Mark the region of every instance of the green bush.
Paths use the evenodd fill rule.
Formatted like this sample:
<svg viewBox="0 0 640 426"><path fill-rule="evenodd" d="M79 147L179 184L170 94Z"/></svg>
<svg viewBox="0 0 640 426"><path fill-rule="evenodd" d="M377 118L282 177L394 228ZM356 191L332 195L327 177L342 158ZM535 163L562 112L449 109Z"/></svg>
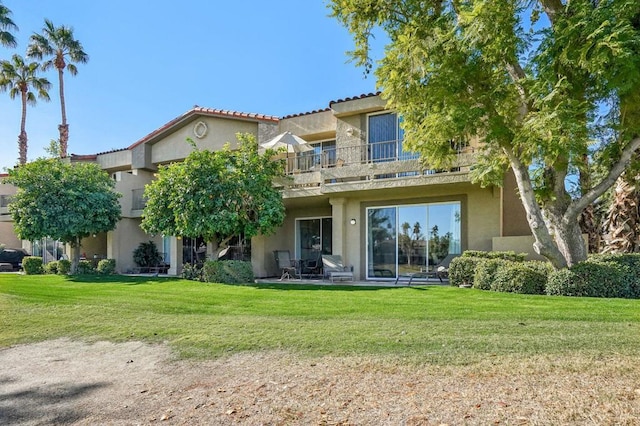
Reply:
<svg viewBox="0 0 640 426"><path fill-rule="evenodd" d="M90 275L95 273L95 269L94 269L92 261L88 260L80 260L79 262L76 270L76 274L81 275Z"/></svg>
<svg viewBox="0 0 640 426"><path fill-rule="evenodd" d="M185 279L197 281L203 281L202 268L197 265L193 265L189 263L183 265L181 276Z"/></svg>
<svg viewBox="0 0 640 426"><path fill-rule="evenodd" d="M537 265L533 266L528 264L531 262L505 262L498 265L494 279L491 285L491 290L495 291L525 294L545 294L545 290L547 281L547 275L545 270Z"/></svg>
<svg viewBox="0 0 640 426"><path fill-rule="evenodd" d="M47 274L57 274L58 272L58 261L51 261L44 266L45 272Z"/></svg>
<svg viewBox="0 0 640 426"><path fill-rule="evenodd" d="M205 262L202 270L203 272L203 280L206 282L210 282L230 284L242 284L253 283L255 278L253 272L252 266L250 262L231 260L226 261L209 261Z"/></svg>
<svg viewBox="0 0 640 426"><path fill-rule="evenodd" d="M482 259L476 263L473 284L474 288L485 290L490 290L495 279L495 275L499 267L504 264L510 262L510 261L502 259Z"/></svg>
<svg viewBox="0 0 640 426"><path fill-rule="evenodd" d="M631 275L629 285L629 298L640 298L640 253L628 253L616 254L608 253L606 254L596 254L590 255L587 261L592 262L614 262L621 265L627 266Z"/></svg>
<svg viewBox="0 0 640 426"><path fill-rule="evenodd" d="M473 285L476 265L484 260L481 258L460 256L462 257L457 257L452 260L449 267L449 281L452 286Z"/></svg>
<svg viewBox="0 0 640 426"><path fill-rule="evenodd" d="M22 262L24 273L28 275L36 275L44 273L44 269L42 259L42 257L34 256L27 256L23 258Z"/></svg>
<svg viewBox="0 0 640 426"><path fill-rule="evenodd" d="M579 263L568 269L554 271L549 278L545 292L550 295L558 295L584 297L629 297L631 293L631 284L634 279L630 268L622 263L592 260Z"/></svg>
<svg viewBox="0 0 640 426"><path fill-rule="evenodd" d="M513 251L486 251L472 250L468 250L462 253L462 257L468 257L488 259L501 259L515 261L523 261L526 259L527 253L516 253Z"/></svg>
<svg viewBox="0 0 640 426"><path fill-rule="evenodd" d="M103 259L99 261L96 269L97 273L104 275L108 275L115 274L116 270L116 260L114 259Z"/></svg>
<svg viewBox="0 0 640 426"><path fill-rule="evenodd" d="M61 259L58 261L57 272L60 275L66 275L70 273L71 269L71 263L69 260L65 259Z"/></svg>
<svg viewBox="0 0 640 426"><path fill-rule="evenodd" d="M157 249L156 245L153 241L149 241L140 243L138 247L134 250L133 255L133 259L136 264L140 267L153 267L158 265L162 261L162 257Z"/></svg>

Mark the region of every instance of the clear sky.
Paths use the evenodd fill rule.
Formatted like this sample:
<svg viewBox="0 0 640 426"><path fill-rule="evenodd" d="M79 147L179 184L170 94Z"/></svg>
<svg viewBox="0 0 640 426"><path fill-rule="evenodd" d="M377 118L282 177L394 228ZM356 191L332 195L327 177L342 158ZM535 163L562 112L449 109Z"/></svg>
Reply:
<svg viewBox="0 0 640 426"><path fill-rule="evenodd" d="M126 147L196 105L206 107L282 116L327 108L330 101L376 91L375 78L363 78L363 70L348 62L346 51L353 49L352 37L335 19L330 18L326 0L207 0L0 0L13 12L12 19L20 27L16 35L19 44L16 49L0 48L0 59L8 59L14 53L25 54L30 35L41 31L45 17L55 24L70 26L90 57L88 64L78 64L78 75L74 77L65 72L65 95L70 135L68 153L92 154ZM52 139L58 139L58 125L61 121L57 75L53 70L45 74L52 83L50 103L40 101L27 111L28 155L29 160L45 155L44 149ZM18 156L17 142L20 126L20 100L11 100L7 92L0 94L0 172L16 164Z"/></svg>

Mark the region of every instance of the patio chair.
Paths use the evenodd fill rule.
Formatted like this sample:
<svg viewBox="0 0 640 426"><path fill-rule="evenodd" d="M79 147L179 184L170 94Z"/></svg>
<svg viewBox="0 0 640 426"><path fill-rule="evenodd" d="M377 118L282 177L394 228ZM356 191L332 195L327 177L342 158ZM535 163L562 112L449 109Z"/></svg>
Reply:
<svg viewBox="0 0 640 426"><path fill-rule="evenodd" d="M322 265L321 252L317 251L314 258L308 259L303 261L301 265L301 275L321 275Z"/></svg>
<svg viewBox="0 0 640 426"><path fill-rule="evenodd" d="M441 260L439 264L436 265L434 269L435 269L436 275L442 283L443 278L448 278L448 274L451 261L457 257L461 254L449 254Z"/></svg>
<svg viewBox="0 0 640 426"><path fill-rule="evenodd" d="M295 264L291 258L289 250L277 250L273 252L278 267L282 272L280 280L289 279L295 278L296 274L296 268Z"/></svg>
<svg viewBox="0 0 640 426"><path fill-rule="evenodd" d="M352 267L347 267L343 265L342 259L340 255L322 255L323 270L324 270L323 278L329 278L333 284L334 281L335 283L335 279L350 279L353 283L354 277Z"/></svg>

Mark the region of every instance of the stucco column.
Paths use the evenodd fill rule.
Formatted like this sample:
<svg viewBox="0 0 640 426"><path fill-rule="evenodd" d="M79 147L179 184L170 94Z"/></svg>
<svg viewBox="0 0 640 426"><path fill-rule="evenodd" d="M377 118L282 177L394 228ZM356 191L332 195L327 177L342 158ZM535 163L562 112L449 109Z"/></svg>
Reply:
<svg viewBox="0 0 640 426"><path fill-rule="evenodd" d="M346 228L345 230L346 222L346 198L330 198L329 201L332 207L332 255L339 255L343 256L343 261L348 263L348 259L345 258L346 254Z"/></svg>
<svg viewBox="0 0 640 426"><path fill-rule="evenodd" d="M262 235L257 235L259 236L254 236L251 240L251 262L253 271L256 278L260 278L270 276L267 269L266 237Z"/></svg>
<svg viewBox="0 0 640 426"><path fill-rule="evenodd" d="M168 275L178 276L182 273L183 255L183 243L181 238L179 239L174 236L170 236L170 267L168 271Z"/></svg>

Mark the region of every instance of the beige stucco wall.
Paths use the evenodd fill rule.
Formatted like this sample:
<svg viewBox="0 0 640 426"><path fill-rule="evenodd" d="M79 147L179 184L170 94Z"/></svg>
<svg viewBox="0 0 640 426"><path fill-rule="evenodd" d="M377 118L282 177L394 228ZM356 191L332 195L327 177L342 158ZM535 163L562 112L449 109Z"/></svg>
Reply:
<svg viewBox="0 0 640 426"><path fill-rule="evenodd" d="M6 248L22 248L22 242L17 237L13 226L13 222L9 221L0 221L0 244L4 244Z"/></svg>
<svg viewBox="0 0 640 426"><path fill-rule="evenodd" d="M133 252L138 246L142 242L151 240L155 242L159 251L162 251L162 240L161 236L152 237L144 233L140 227L140 219L134 218L123 218L118 224L115 230L108 232L106 237L107 245L107 257L116 259L116 265L117 269L121 274L131 270L135 267L133 260Z"/></svg>
<svg viewBox="0 0 640 426"><path fill-rule="evenodd" d="M112 173L112 178L116 181L115 190L123 195L119 200L122 210L122 217L139 217L141 212L132 209L133 195L133 190L143 190L146 184L150 183L154 178L154 174L149 171L137 169L138 170L116 172Z"/></svg>
<svg viewBox="0 0 640 426"><path fill-rule="evenodd" d="M192 150L191 145L187 142L187 138L191 138L199 149L206 149L214 151L222 149L225 143L229 142L232 148L237 146L237 142L236 133L251 133L257 136L258 132L258 123L231 119L199 116L194 120L177 129L172 133L167 135L162 139L152 145L151 160L153 164L158 164L181 160L187 157ZM202 131L202 127L201 122L206 124L207 129L206 133L202 138L198 138L194 132L195 126L200 126L199 130Z"/></svg>

